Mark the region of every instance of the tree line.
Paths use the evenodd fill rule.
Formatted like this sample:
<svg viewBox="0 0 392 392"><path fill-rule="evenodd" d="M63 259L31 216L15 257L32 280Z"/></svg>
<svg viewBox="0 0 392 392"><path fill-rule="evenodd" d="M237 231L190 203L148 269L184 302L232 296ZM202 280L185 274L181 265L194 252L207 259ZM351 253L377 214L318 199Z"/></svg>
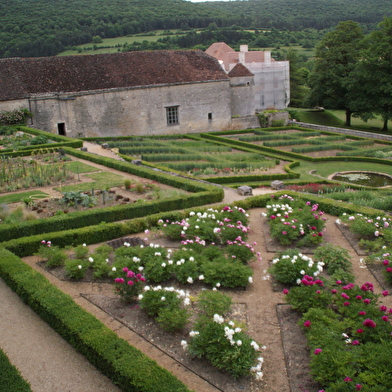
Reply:
<svg viewBox="0 0 392 392"><path fill-rule="evenodd" d="M92 42L93 37L110 38L158 30L179 29L184 30L205 28L214 22L218 27L230 27L234 25L251 29L273 29L299 31L308 28L319 30L331 28L339 21L350 19L362 24L366 30L381 21L384 15L390 16L392 12L390 0L316 0L259 0L195 3L182 0L113 0L109 2L101 0L2 0L0 4L0 12L2 19L0 26L0 57L22 56L27 57L55 55L73 46Z"/></svg>

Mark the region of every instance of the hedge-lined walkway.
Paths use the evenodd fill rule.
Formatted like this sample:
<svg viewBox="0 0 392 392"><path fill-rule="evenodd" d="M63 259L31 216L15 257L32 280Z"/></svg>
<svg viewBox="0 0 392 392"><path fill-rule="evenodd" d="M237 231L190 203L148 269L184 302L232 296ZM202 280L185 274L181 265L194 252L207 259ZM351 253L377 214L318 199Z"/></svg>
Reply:
<svg viewBox="0 0 392 392"><path fill-rule="evenodd" d="M0 346L6 354L13 365L20 371L22 376L30 385L33 392L120 392L120 389L88 362L86 358L79 353L55 332L10 289L2 279L0 279Z"/></svg>

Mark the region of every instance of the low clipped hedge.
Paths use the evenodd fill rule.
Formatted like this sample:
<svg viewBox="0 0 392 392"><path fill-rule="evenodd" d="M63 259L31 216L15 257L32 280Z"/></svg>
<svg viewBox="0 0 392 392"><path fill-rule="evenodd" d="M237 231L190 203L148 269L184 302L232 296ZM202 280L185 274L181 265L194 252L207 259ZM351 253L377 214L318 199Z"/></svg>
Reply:
<svg viewBox="0 0 392 392"><path fill-rule="evenodd" d="M28 305L46 322L58 333L123 391L130 392L189 392L188 388L166 370L162 368L154 361L119 337L111 330L73 301L72 297L64 293L49 282L46 278L26 264L14 254L0 247L0 275L7 283L21 298Z"/></svg>
<svg viewBox="0 0 392 392"><path fill-rule="evenodd" d="M8 358L4 352L0 348L0 375L1 373L0 382L0 390L10 392L32 392L29 383L23 379L20 373L17 368L10 363Z"/></svg>

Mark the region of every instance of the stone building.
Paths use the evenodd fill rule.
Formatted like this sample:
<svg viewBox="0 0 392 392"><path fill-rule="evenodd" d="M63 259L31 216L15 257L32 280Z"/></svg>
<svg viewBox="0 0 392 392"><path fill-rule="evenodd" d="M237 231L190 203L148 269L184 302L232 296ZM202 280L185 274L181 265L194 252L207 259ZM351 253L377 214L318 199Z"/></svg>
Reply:
<svg viewBox="0 0 392 392"><path fill-rule="evenodd" d="M249 128L259 126L255 112L255 75L242 64L235 64L228 73L224 71L217 59L201 51L156 51L57 57L27 58L10 58L0 59L0 112L27 107L33 114L30 126L53 133L75 137L175 134L218 131L236 128Z"/></svg>
<svg viewBox="0 0 392 392"><path fill-rule="evenodd" d="M240 45L240 51L236 52L224 42L219 42L211 45L205 52L214 57L221 63L222 67L228 74L239 64L243 64L254 76L254 107L256 111L260 112L267 109L283 109L287 107L290 101L289 61L275 61L271 56L271 51L248 51L248 45Z"/></svg>

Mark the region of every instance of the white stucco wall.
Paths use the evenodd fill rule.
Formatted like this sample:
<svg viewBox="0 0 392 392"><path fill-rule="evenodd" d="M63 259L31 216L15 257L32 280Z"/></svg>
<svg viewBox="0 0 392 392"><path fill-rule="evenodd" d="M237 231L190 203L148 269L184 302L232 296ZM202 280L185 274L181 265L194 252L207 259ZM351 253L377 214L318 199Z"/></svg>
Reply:
<svg viewBox="0 0 392 392"><path fill-rule="evenodd" d="M0 110L1 112L27 108L28 110L29 108L29 103L28 99L23 99L21 100L16 100L4 101L0 101Z"/></svg>
<svg viewBox="0 0 392 392"><path fill-rule="evenodd" d="M138 88L120 89L69 94L50 95L31 99L30 104L31 110L34 114L33 121L34 127L53 133L58 133L58 123L65 123L66 135L71 137L86 136L110 136L172 134L204 132L225 129L229 126L231 117L230 106L230 89L228 80L221 81L183 84L166 86L155 86ZM179 125L167 125L166 114L166 106L178 106Z"/></svg>

